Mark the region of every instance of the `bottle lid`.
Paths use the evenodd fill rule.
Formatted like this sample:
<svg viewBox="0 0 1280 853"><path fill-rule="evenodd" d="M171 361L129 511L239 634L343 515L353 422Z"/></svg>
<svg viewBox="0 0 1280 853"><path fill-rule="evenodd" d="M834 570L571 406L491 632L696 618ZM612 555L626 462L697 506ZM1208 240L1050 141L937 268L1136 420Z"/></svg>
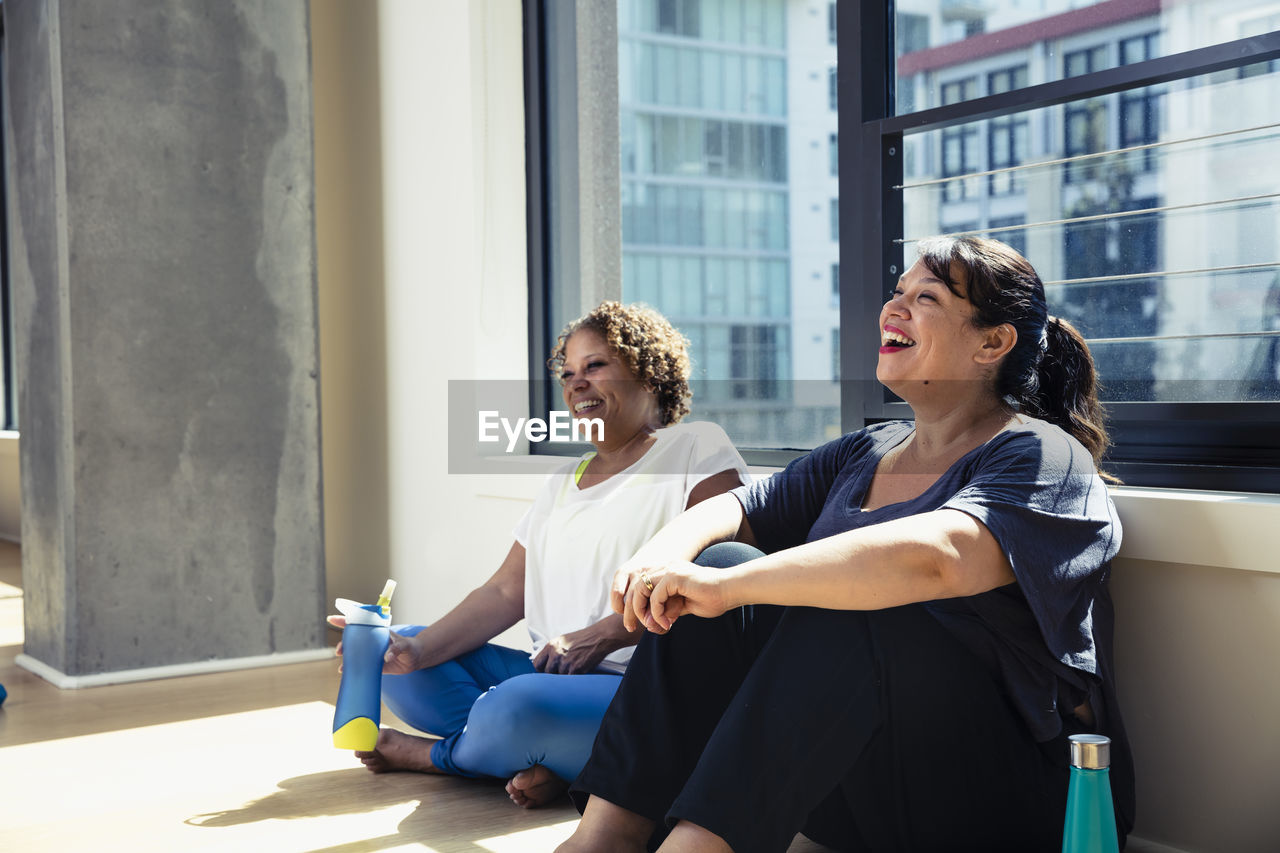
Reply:
<svg viewBox="0 0 1280 853"><path fill-rule="evenodd" d="M348 624L359 624L379 626L387 626L390 622L390 614L377 605L367 605L347 599L341 598L335 600L335 606L346 618Z"/></svg>
<svg viewBox="0 0 1280 853"><path fill-rule="evenodd" d="M1088 769L1105 769L1109 767L1110 761L1110 739L1105 736L1093 734L1077 734L1069 736L1070 746L1070 761L1073 766Z"/></svg>

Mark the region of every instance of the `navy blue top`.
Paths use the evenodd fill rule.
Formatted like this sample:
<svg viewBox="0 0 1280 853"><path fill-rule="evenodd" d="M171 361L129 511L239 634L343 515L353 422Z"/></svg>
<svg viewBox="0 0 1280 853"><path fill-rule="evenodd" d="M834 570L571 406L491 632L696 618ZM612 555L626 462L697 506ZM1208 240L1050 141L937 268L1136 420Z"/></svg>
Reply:
<svg viewBox="0 0 1280 853"><path fill-rule="evenodd" d="M769 553L878 523L944 508L958 509L981 521L997 540L1010 562L1017 582L974 596L925 602L923 607L989 666L1037 740L1048 741L1061 733L1064 716L1089 697L1101 731L1113 738L1113 767L1128 760L1127 744L1113 698L1111 653L1113 611L1107 584L1112 560L1120 546L1121 528L1113 504L1087 450L1063 430L1040 420L1024 418L1025 423L1011 426L959 459L919 497L864 512L861 508L876 469L886 452L905 441L915 429L911 422L897 421L875 425L822 445L771 477L735 490L760 548Z"/></svg>

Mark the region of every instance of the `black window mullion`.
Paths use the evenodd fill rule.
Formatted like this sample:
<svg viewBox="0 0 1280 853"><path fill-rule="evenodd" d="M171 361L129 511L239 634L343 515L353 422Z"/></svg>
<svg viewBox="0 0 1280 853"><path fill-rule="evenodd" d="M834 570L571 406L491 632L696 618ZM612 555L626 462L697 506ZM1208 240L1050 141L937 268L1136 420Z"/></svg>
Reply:
<svg viewBox="0 0 1280 853"><path fill-rule="evenodd" d="M1010 114L1207 74L1217 71L1280 58L1280 30L1182 53L1099 71L900 116L886 117L881 123L881 130L886 133L932 130Z"/></svg>
<svg viewBox="0 0 1280 853"><path fill-rule="evenodd" d="M900 267L901 248L885 233L887 197L898 194L891 188L901 180L902 142L896 143L897 181L885 173L885 140L878 123L891 112L893 81L889 72L893 62L892 9L877 0L855 0L842 5L838 22L838 54L854 56L854 61L837 62L841 109L838 118L838 132L842 142L839 153L840 262L840 390L842 430L859 430L879 408L881 398L874 378L875 350L864 345L868 334L872 334L882 288L875 285L886 281L890 267Z"/></svg>
<svg viewBox="0 0 1280 853"><path fill-rule="evenodd" d="M552 280L549 268L548 238L549 218L547 191L551 178L546 157L546 136L545 95L547 88L545 53L546 39L543 0L525 0L523 5L526 193L528 306L528 349L531 378L529 394L529 416L540 416L550 408L550 391L543 365L551 346L549 295Z"/></svg>

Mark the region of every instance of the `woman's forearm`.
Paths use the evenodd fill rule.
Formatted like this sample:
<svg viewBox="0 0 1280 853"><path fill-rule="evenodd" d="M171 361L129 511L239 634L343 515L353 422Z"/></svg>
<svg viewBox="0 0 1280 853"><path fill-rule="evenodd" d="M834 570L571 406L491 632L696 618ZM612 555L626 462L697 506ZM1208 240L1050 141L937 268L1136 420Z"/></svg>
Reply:
<svg viewBox="0 0 1280 853"><path fill-rule="evenodd" d="M873 525L781 551L724 571L725 596L731 605L768 604L859 610L881 609L910 603L978 594L1016 580L1001 548L985 526L963 512L944 510Z"/></svg>
<svg viewBox="0 0 1280 853"><path fill-rule="evenodd" d="M419 660L420 668L438 665L482 646L494 637L517 623L523 616L523 601L513 601L494 586L487 584L472 591L454 608L436 622L425 628L413 639L422 651Z"/></svg>
<svg viewBox="0 0 1280 853"><path fill-rule="evenodd" d="M436 622L419 633L411 642L419 649L414 660L418 668L434 666L480 647L518 622L524 615L524 592L526 553L522 545L516 541L512 546L497 571L482 585L471 592L455 607Z"/></svg>

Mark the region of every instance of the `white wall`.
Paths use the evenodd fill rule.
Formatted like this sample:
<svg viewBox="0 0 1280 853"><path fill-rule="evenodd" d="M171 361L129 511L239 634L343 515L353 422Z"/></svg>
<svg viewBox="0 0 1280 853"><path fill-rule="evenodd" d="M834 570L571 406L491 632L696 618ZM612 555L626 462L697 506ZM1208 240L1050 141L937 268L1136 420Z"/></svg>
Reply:
<svg viewBox="0 0 1280 853"><path fill-rule="evenodd" d="M383 0L378 7L384 174L395 177L383 184L391 572L399 582L397 618L434 620L495 569L511 544L509 532L523 510L519 503L479 496L485 478L450 474L445 409L448 380L525 379L527 338L522 13L518 0L424 3L414 0Z"/></svg>
<svg viewBox="0 0 1280 853"><path fill-rule="evenodd" d="M1280 849L1280 811L1276 807L1280 783L1280 622L1280 495L1196 494L1166 490L1122 488L1113 493L1125 528L1121 558L1114 563L1112 585L1117 611L1116 659L1119 692L1138 771L1137 835L1188 851L1226 851L1266 853Z"/></svg>
<svg viewBox="0 0 1280 853"><path fill-rule="evenodd" d="M399 582L393 606L396 620L434 621L495 569L511 543L509 534L524 507L511 499L478 495L490 478L450 474L445 412L448 380L525 379L527 335L522 14L519 0L349 2L345 0L311 0L316 110L317 214L320 305L327 576L330 597L370 599L389 575ZM516 477L504 491L530 498L538 477ZM510 644L528 643L518 628L502 638Z"/></svg>

